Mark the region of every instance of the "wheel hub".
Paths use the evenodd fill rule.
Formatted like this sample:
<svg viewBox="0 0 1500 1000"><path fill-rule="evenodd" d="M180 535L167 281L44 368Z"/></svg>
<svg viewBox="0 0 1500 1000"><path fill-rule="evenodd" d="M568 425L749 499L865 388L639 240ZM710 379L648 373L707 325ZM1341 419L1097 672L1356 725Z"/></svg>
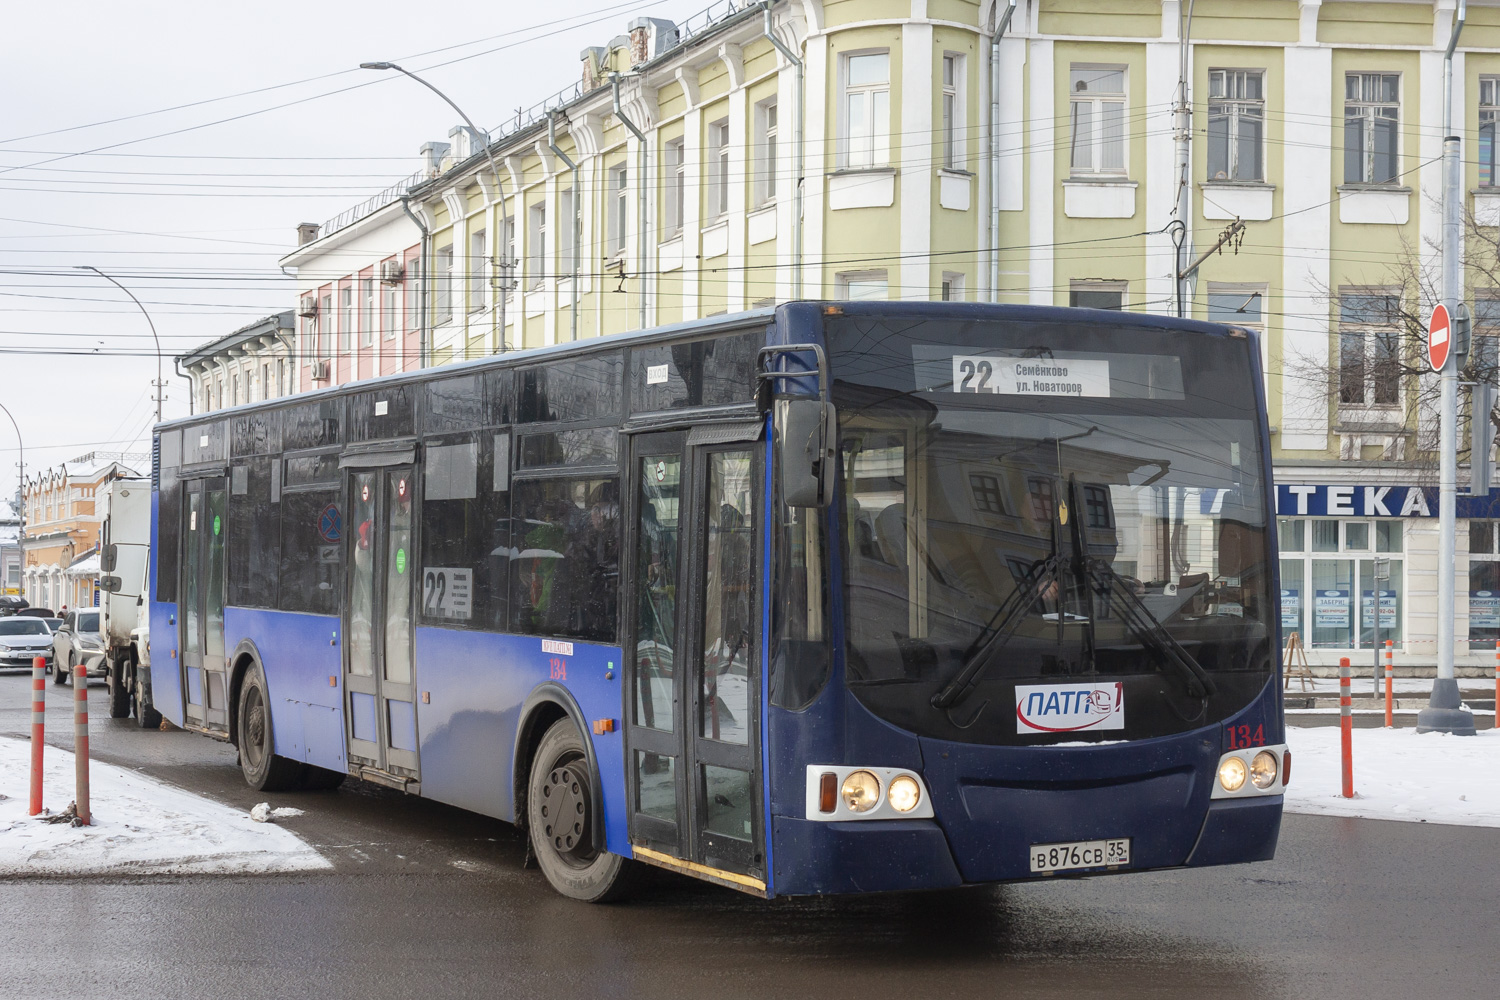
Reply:
<svg viewBox="0 0 1500 1000"><path fill-rule="evenodd" d="M586 864L594 855L589 816L590 788L586 766L581 759L557 764L549 771L540 791L540 811L543 836L559 856L574 864Z"/></svg>

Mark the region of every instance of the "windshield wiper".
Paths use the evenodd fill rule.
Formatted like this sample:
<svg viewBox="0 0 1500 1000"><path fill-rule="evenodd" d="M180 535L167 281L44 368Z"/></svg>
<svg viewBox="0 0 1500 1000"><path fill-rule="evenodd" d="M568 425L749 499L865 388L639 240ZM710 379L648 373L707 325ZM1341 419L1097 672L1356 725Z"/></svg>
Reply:
<svg viewBox="0 0 1500 1000"><path fill-rule="evenodd" d="M1216 693L1217 687L1206 671L1151 612L1127 582L1104 559L1090 558L1088 562L1090 576L1099 592L1108 594L1126 626L1160 661L1174 668L1186 682L1189 695L1199 698L1206 698Z"/></svg>
<svg viewBox="0 0 1500 1000"><path fill-rule="evenodd" d="M971 694L996 652L1010 639L1030 609L1044 594L1048 583L1057 584L1060 597L1061 583L1059 576L1060 559L1056 545L1055 527L1052 536L1052 553L1046 558L1036 561L963 654L961 670L929 700L934 708L946 709L958 704ZM1063 621L1061 600L1059 606L1059 622Z"/></svg>

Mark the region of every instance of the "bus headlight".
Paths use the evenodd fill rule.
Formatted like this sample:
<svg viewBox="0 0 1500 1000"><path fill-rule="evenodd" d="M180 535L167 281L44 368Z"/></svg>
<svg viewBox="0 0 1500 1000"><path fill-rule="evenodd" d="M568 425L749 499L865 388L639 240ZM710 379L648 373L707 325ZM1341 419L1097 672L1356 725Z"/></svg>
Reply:
<svg viewBox="0 0 1500 1000"><path fill-rule="evenodd" d="M1247 775L1247 768L1243 760L1238 757L1232 756L1224 759L1219 767L1218 778L1220 784L1228 793L1237 791L1244 785Z"/></svg>
<svg viewBox="0 0 1500 1000"><path fill-rule="evenodd" d="M894 779L890 784L887 795L890 804L897 812L908 813L920 803L921 790L917 781L909 775L901 775Z"/></svg>
<svg viewBox="0 0 1500 1000"><path fill-rule="evenodd" d="M1269 787L1275 782L1277 773L1277 763L1275 755L1267 751L1261 751L1255 755L1250 766L1250 777L1256 788L1265 789Z"/></svg>
<svg viewBox="0 0 1500 1000"><path fill-rule="evenodd" d="M841 791L841 797L848 808L852 811L858 813L868 812L878 804L880 796L880 784L878 778L869 771L862 770L853 772L844 780Z"/></svg>

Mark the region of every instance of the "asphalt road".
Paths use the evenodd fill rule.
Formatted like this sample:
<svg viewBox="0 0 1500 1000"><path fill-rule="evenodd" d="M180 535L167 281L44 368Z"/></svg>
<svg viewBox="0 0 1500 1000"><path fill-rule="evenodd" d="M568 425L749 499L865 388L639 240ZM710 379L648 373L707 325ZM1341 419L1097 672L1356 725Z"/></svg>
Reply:
<svg viewBox="0 0 1500 1000"><path fill-rule="evenodd" d="M307 810L286 823L334 861L330 874L256 877L163 877L0 880L0 926L6 929L0 997L508 997L1107 997L1276 998L1493 997L1499 980L1500 830L1288 816L1275 862L1239 867L879 897L762 901L662 872L630 903L591 907L555 896L537 871L522 869L522 845L508 825L357 784L332 792L260 795L242 785L232 748L194 734L147 732L107 717L102 686L90 688L95 754L245 809L263 799ZM0 736L26 731L29 678L0 673ZM49 688L49 722L59 745L68 745L72 690Z"/></svg>

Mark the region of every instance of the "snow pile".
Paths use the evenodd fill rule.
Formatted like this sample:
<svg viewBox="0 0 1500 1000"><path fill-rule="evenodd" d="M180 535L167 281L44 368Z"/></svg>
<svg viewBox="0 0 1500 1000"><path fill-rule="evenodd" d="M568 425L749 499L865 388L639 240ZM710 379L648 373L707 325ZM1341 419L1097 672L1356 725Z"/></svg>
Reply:
<svg viewBox="0 0 1500 1000"><path fill-rule="evenodd" d="M45 816L28 817L30 745L25 741L0 738L0 876L159 873L260 873L331 868L330 863L293 833L276 826L252 821L243 811L225 806L115 766L93 762L90 769L92 827L79 827L45 822ZM45 750L44 802L55 814L73 798L74 756L49 745ZM277 816L301 811L274 810Z"/></svg>
<svg viewBox="0 0 1500 1000"><path fill-rule="evenodd" d="M1287 737L1292 753L1292 779L1284 801L1287 812L1474 826L1500 827L1500 733L1487 729L1470 738L1436 733L1418 734L1415 729L1354 729L1352 734L1354 799L1341 798L1340 730L1336 727L1287 728Z"/></svg>
<svg viewBox="0 0 1500 1000"><path fill-rule="evenodd" d="M259 823L268 823L280 818L288 818L303 815L305 811L292 807L278 807L273 809L267 802L261 802L251 809L249 815L252 820Z"/></svg>

